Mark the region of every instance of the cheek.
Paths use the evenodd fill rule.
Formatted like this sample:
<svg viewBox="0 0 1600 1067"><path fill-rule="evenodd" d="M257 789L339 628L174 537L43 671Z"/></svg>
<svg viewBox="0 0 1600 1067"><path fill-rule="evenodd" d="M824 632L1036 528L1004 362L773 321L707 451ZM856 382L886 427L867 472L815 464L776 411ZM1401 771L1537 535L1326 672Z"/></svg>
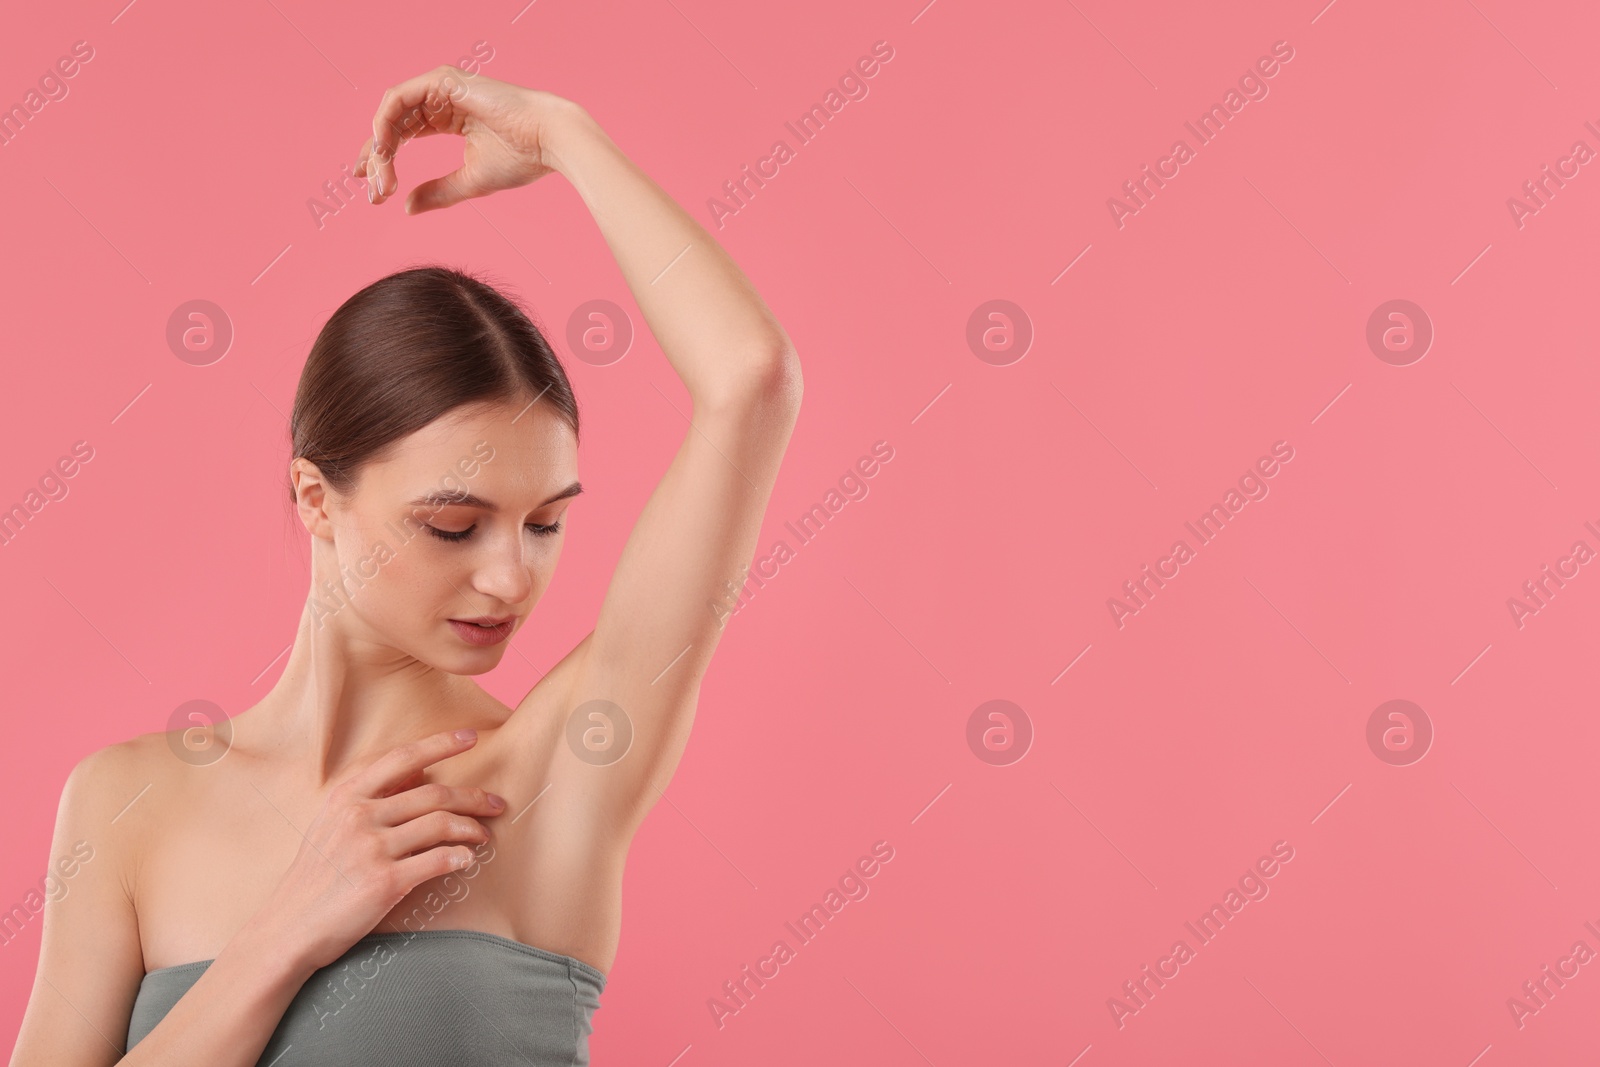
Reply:
<svg viewBox="0 0 1600 1067"><path fill-rule="evenodd" d="M430 535L417 533L409 541L401 541L393 536L373 536L341 546L340 556L342 572L349 586L361 585L357 600L371 616L390 615L403 608L406 615L415 614L422 601L450 594L450 582L455 581L440 556L424 539Z"/></svg>
<svg viewBox="0 0 1600 1067"><path fill-rule="evenodd" d="M460 584L448 562L449 557L427 541L431 534L417 534L411 541L393 547L382 565L369 564L369 572L376 567L377 575L373 582L381 586L384 597L414 601L421 599L437 599L450 593L450 581Z"/></svg>

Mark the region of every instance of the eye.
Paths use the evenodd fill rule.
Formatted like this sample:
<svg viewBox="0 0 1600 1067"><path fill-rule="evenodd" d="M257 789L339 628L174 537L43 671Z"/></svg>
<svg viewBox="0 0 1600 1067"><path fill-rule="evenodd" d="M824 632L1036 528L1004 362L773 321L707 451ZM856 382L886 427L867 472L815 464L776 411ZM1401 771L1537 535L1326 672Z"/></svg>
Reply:
<svg viewBox="0 0 1600 1067"><path fill-rule="evenodd" d="M459 531L446 531L430 526L426 526L433 536L448 542L460 542L466 540L475 528L476 523L463 530ZM559 533L563 527L562 520L555 523L546 525L530 523L525 525L526 529L537 537L550 537Z"/></svg>

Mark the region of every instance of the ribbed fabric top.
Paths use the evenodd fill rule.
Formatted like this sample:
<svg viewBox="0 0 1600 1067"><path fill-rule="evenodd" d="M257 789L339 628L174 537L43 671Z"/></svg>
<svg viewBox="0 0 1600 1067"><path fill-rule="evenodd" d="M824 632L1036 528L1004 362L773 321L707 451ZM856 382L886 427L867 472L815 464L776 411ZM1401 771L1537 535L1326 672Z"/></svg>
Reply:
<svg viewBox="0 0 1600 1067"><path fill-rule="evenodd" d="M587 1067L592 1015L598 1008L606 980L602 972L578 960L496 935L466 929L366 935L336 961L314 973L297 993L259 1059L260 1067L360 1067L367 1064L401 1067L481 1067L516 1064L526 1067ZM130 1018L127 1049L149 1034L214 961L208 960L158 969L145 974Z"/></svg>

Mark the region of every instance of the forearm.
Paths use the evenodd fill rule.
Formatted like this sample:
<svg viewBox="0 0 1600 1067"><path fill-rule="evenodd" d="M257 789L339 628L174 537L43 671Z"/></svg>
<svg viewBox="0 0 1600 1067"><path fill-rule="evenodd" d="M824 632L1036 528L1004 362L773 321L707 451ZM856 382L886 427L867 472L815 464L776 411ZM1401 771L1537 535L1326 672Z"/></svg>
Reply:
<svg viewBox="0 0 1600 1067"><path fill-rule="evenodd" d="M252 926L238 933L167 1014L119 1063L127 1067L254 1067L294 997L316 969L308 964L300 964L268 930Z"/></svg>
<svg viewBox="0 0 1600 1067"><path fill-rule="evenodd" d="M610 248L657 342L695 400L714 399L768 382L772 373L793 356L790 339L739 267L710 234L622 152L586 111L576 107L568 120L556 125L551 148L554 169L563 174L583 199Z"/></svg>

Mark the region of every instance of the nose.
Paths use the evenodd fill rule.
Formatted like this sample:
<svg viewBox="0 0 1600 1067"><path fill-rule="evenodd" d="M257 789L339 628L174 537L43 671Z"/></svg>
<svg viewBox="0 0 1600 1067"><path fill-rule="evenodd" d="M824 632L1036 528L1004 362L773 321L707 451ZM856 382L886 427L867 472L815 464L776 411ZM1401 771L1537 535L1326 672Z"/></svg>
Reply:
<svg viewBox="0 0 1600 1067"><path fill-rule="evenodd" d="M484 597L495 599L508 608L524 604L531 595L533 583L523 545L516 543L508 545L498 545L482 560L473 573L472 583L474 590Z"/></svg>

